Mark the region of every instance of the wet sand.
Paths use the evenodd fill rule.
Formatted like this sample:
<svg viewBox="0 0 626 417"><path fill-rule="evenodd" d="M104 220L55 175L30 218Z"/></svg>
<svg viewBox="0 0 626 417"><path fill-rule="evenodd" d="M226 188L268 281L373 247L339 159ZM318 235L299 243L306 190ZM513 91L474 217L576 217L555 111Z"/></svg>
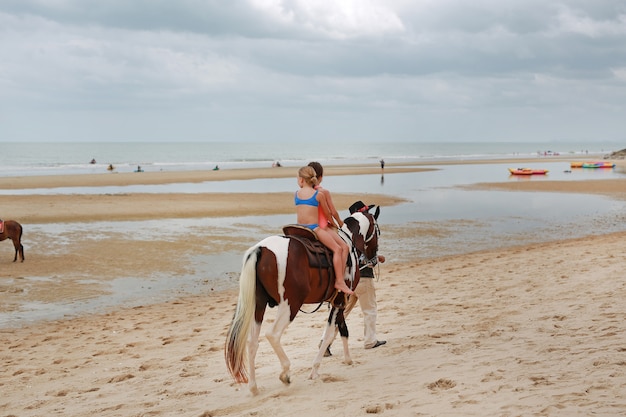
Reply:
<svg viewBox="0 0 626 417"><path fill-rule="evenodd" d="M286 387L278 380L279 363L263 337L257 357L257 374L261 394L253 398L245 388L233 384L224 364L223 343L237 297L236 290L210 291L198 296L182 296L168 302L114 309L108 312L0 329L0 413L9 416L89 415L122 416L162 415L195 416L300 416L381 414L388 415L621 415L626 413L626 263L623 246L626 232L584 238L381 266L377 287L379 307L378 331L389 344L374 350L362 349L362 318L357 308L349 319L353 365L342 364L338 343L333 356L322 361L320 380L306 380L327 313L323 310L311 315L299 314L282 339L292 363L292 384ZM77 230L66 252L56 253L48 235L29 236L29 252L25 263L11 263L13 251L9 242L0 245L0 308L4 311L18 310L21 303L72 297L94 297L101 291L90 280L168 273L174 276L190 272L184 261L189 254L203 255L213 249L205 244L215 231L207 230L172 241L140 241L116 232L94 241ZM3 216L29 223L180 218L268 213L245 194L167 195L130 194L119 196L19 196L3 204ZM476 185L482 189L499 188L545 191L561 191L604 194L623 199L626 182L610 180L597 185L592 181L545 181ZM102 175L92 182L86 178L24 178L21 187L54 187L50 181L78 186L126 184L147 173ZM289 193L268 194L268 212L290 212ZM163 182L192 181L213 172L155 173ZM219 171L223 178L255 178L289 170L282 168L235 173ZM354 201L354 195L333 195L340 208ZM402 200L376 195L380 205L396 204ZM220 242L220 247L245 248L244 242ZM56 280L44 281L45 277L63 277L63 286ZM43 278L33 285L33 277Z"/></svg>

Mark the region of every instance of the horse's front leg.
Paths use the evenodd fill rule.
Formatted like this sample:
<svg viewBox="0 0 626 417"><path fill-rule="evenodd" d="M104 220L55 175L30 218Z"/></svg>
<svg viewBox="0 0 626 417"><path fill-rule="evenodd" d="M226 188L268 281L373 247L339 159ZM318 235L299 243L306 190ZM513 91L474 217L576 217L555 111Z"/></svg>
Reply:
<svg viewBox="0 0 626 417"><path fill-rule="evenodd" d="M319 376L318 370L325 353L327 349L330 345L335 337L336 329L335 325L336 315L336 309L333 307L331 310L327 324L324 331L322 339L319 345L319 349L317 354L313 362L311 371L309 379L317 379Z"/></svg>
<svg viewBox="0 0 626 417"><path fill-rule="evenodd" d="M278 306L277 317L275 322L271 329L266 334L266 336L278 357L281 364L282 370L279 379L285 384L290 384L290 362L280 342L281 337L285 329L290 323L290 306L285 302L281 302Z"/></svg>
<svg viewBox="0 0 626 417"><path fill-rule="evenodd" d="M349 338L349 334L347 324L345 320L344 310L339 310L337 314L337 323L336 325L338 329L343 345L344 355L344 363L349 364L347 365L352 365L353 362L350 355L348 342Z"/></svg>
<svg viewBox="0 0 626 417"><path fill-rule="evenodd" d="M348 342L348 331L343 310L332 307L329 315L328 324L325 330L320 344L318 353L313 363L309 379L317 379L319 376L319 368L323 357L327 349L333 341L338 330L342 338L344 350L344 363L350 365L353 363L349 353Z"/></svg>

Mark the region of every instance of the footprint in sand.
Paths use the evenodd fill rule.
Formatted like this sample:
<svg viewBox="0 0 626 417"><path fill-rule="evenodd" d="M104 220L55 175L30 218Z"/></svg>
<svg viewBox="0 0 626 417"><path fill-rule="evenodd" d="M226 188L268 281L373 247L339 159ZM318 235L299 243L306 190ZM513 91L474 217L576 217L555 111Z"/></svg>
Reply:
<svg viewBox="0 0 626 417"><path fill-rule="evenodd" d="M387 403L383 405L378 404L376 405L370 405L365 407L365 412L368 414L378 414L384 412L384 410L389 410L394 408L393 404Z"/></svg>
<svg viewBox="0 0 626 417"><path fill-rule="evenodd" d="M110 383L116 383L126 381L126 380L134 378L134 375L130 374L123 374L125 375L120 375L112 378L107 382Z"/></svg>
<svg viewBox="0 0 626 417"><path fill-rule="evenodd" d="M434 382L427 385L428 389L435 391L445 390L453 388L456 386L456 382L453 381L449 379L441 378L440 379Z"/></svg>
<svg viewBox="0 0 626 417"><path fill-rule="evenodd" d="M322 377L321 380L326 383L329 382L343 382L347 379L334 376L324 376L326 377Z"/></svg>

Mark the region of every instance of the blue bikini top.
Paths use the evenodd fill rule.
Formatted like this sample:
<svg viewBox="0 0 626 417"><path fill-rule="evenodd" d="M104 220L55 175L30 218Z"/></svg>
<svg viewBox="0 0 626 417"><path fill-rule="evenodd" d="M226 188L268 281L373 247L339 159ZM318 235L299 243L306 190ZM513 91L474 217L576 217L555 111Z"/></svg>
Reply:
<svg viewBox="0 0 626 417"><path fill-rule="evenodd" d="M310 198L306 199L302 199L298 197L297 191L296 190L294 201L295 199L295 204L296 206L301 205L308 205L316 207L320 206L319 205L318 200L317 202L316 197L318 193L317 189L315 192Z"/></svg>

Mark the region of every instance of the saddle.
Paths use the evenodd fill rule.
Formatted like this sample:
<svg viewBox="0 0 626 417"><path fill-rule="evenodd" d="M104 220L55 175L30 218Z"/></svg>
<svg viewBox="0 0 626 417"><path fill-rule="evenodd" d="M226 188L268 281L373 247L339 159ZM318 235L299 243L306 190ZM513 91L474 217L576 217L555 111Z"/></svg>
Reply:
<svg viewBox="0 0 626 417"><path fill-rule="evenodd" d="M331 274L334 278L334 270L332 266L332 252L318 240L317 234L309 228L294 224L284 226L283 231L284 235L296 240L302 244L306 250L310 266L322 269L330 269Z"/></svg>
<svg viewBox="0 0 626 417"><path fill-rule="evenodd" d="M1 218L0 220L0 233L3 233L4 231L4 222Z"/></svg>
<svg viewBox="0 0 626 417"><path fill-rule="evenodd" d="M309 265L320 270L325 269L329 271L329 284L324 301L327 301L336 308L345 308L346 297L338 297L339 293L337 289L335 289L333 285L335 278L334 268L332 264L332 260L333 254L328 248L319 241L316 233L309 228L293 224L282 227L284 235L301 243L305 249L308 257ZM322 305L321 303L314 311L316 311Z"/></svg>

